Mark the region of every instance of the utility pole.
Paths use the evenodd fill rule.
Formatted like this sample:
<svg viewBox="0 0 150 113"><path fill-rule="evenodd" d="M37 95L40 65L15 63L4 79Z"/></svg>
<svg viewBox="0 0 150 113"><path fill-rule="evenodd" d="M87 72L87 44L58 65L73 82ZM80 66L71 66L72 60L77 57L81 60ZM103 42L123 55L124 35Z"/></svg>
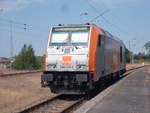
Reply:
<svg viewBox="0 0 150 113"><path fill-rule="evenodd" d="M131 45L131 41L129 39L129 46L130 58L130 63L132 63L132 56Z"/></svg>
<svg viewBox="0 0 150 113"><path fill-rule="evenodd" d="M3 12L3 8L0 8L0 12Z"/></svg>
<svg viewBox="0 0 150 113"><path fill-rule="evenodd" d="M130 64L131 62L133 65L134 61L134 52L133 51L135 50L135 46L136 46L134 42L132 42L136 40L137 39L133 39L129 41L129 49L131 52L130 60ZM131 50L131 49L132 49L133 50Z"/></svg>
<svg viewBox="0 0 150 113"><path fill-rule="evenodd" d="M87 13L81 13L80 16L80 22L82 25L82 16L85 16L89 14Z"/></svg>
<svg viewBox="0 0 150 113"><path fill-rule="evenodd" d="M13 42L13 36L12 31L13 33L12 28L12 21L10 21L10 54L12 59L13 57L13 47L14 49Z"/></svg>

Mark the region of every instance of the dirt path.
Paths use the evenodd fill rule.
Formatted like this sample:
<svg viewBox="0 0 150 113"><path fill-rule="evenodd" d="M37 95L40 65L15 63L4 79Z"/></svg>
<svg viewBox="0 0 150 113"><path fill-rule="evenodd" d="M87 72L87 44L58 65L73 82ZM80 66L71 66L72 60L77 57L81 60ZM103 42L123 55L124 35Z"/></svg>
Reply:
<svg viewBox="0 0 150 113"><path fill-rule="evenodd" d="M8 113L13 112L19 109L23 108L28 105L34 104L36 102L45 98L51 97L55 95L53 94L52 94L48 88L41 88L40 83L40 77L41 73L39 74L31 74L23 76L18 76L8 77L0 78L0 113Z"/></svg>

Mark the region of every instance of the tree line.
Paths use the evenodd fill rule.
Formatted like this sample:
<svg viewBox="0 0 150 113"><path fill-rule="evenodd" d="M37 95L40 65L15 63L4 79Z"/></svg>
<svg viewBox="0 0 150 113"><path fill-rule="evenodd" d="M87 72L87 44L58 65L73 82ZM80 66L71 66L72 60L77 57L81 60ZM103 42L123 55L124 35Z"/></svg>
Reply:
<svg viewBox="0 0 150 113"><path fill-rule="evenodd" d="M140 52L136 54L135 54L126 48L126 61L127 63L131 62L132 58L133 58L134 61L138 63L139 62L150 62L150 41L146 43L145 42L144 48L145 46L145 50L148 52L144 53L146 52Z"/></svg>
<svg viewBox="0 0 150 113"><path fill-rule="evenodd" d="M18 70L35 70L43 68L42 65L42 57L36 57L35 54L34 50L32 46L32 45L27 46L26 44L25 44L17 56L15 56L15 58L13 59L15 59L12 65L13 69ZM145 60L150 61L150 41L148 42L144 45L146 50L147 50L147 54L143 53L134 54L129 50L126 48L125 51L126 62L128 63L131 62L131 57L135 56L133 57L137 60L141 60L141 59Z"/></svg>
<svg viewBox="0 0 150 113"><path fill-rule="evenodd" d="M15 59L12 65L13 69L18 70L36 70L41 68L41 57L36 57L35 54L34 50L32 46L32 45L27 46L26 44L25 44L17 56L16 55L14 59Z"/></svg>

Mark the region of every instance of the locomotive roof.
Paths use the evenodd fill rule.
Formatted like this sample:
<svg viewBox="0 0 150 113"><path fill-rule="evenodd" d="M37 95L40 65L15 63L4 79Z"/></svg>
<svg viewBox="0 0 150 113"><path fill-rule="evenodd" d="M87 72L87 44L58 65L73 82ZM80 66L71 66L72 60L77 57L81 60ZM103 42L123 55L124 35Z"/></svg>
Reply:
<svg viewBox="0 0 150 113"><path fill-rule="evenodd" d="M105 34L106 36L110 38L119 42L124 45L123 41L118 38L119 37L114 36L109 32L98 26L94 24L96 26L102 30Z"/></svg>
<svg viewBox="0 0 150 113"><path fill-rule="evenodd" d="M57 26L53 26L56 27L88 27L92 25L88 24L72 24L66 25L60 24Z"/></svg>
<svg viewBox="0 0 150 113"><path fill-rule="evenodd" d="M119 42L123 43L122 40L121 41L118 37L114 36L110 33L109 32L104 30L106 36Z"/></svg>

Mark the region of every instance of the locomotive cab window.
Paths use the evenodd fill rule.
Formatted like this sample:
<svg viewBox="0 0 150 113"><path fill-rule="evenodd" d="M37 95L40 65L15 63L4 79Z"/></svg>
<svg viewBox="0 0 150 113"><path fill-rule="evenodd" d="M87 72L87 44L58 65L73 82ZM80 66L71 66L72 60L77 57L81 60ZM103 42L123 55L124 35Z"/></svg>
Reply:
<svg viewBox="0 0 150 113"><path fill-rule="evenodd" d="M98 45L100 48L101 44L101 37L102 37L100 33L98 36Z"/></svg>
<svg viewBox="0 0 150 113"><path fill-rule="evenodd" d="M78 27L80 28L73 27L75 28L69 27L59 28L55 27L57 28L53 28L52 33L50 39L49 46L65 46L69 45L76 46L87 46L88 44L89 31L89 27Z"/></svg>
<svg viewBox="0 0 150 113"><path fill-rule="evenodd" d="M82 46L80 45L85 46L88 44L88 31L75 31L71 32L71 44L75 46Z"/></svg>

